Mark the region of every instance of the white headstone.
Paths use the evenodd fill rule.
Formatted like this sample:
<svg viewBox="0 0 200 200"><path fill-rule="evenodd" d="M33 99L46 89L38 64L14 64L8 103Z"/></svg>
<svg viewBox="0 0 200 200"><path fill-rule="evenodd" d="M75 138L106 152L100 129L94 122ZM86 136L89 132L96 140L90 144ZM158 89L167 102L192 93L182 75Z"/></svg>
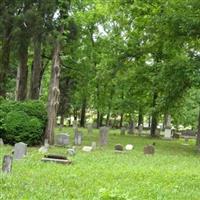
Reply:
<svg viewBox="0 0 200 200"><path fill-rule="evenodd" d="M44 146L40 147L38 151L41 153L47 153L48 151L48 147Z"/></svg>
<svg viewBox="0 0 200 200"><path fill-rule="evenodd" d="M127 144L125 147L126 150L128 151L133 150L133 145L131 144Z"/></svg>
<svg viewBox="0 0 200 200"><path fill-rule="evenodd" d="M166 139L171 139L171 129L167 128L165 128L164 137Z"/></svg>
<svg viewBox="0 0 200 200"><path fill-rule="evenodd" d="M81 149L85 152L91 152L93 150L91 146L85 146Z"/></svg>
<svg viewBox="0 0 200 200"><path fill-rule="evenodd" d="M27 151L27 144L26 144L22 142L18 143L16 143L14 149L14 154L13 158L16 159L21 159L26 155Z"/></svg>

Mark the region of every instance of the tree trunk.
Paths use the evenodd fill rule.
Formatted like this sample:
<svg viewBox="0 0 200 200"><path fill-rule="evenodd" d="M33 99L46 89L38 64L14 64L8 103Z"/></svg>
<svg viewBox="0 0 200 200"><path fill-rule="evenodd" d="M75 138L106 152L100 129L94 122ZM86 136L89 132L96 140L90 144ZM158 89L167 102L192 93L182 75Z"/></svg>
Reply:
<svg viewBox="0 0 200 200"><path fill-rule="evenodd" d="M199 111L198 122L198 126L197 137L196 144L199 151L200 151L200 104L199 107Z"/></svg>
<svg viewBox="0 0 200 200"><path fill-rule="evenodd" d="M82 103L81 113L80 124L81 127L85 127L85 119L86 111L87 101L85 97L84 96Z"/></svg>
<svg viewBox="0 0 200 200"><path fill-rule="evenodd" d="M100 114L99 124L100 128L103 124L103 115L104 117L103 113Z"/></svg>
<svg viewBox="0 0 200 200"><path fill-rule="evenodd" d="M141 107L139 109L138 122L138 128L139 126L139 125L143 125L143 115Z"/></svg>
<svg viewBox="0 0 200 200"><path fill-rule="evenodd" d="M110 113L111 112L107 113L106 122L106 126L110 125L109 124L110 117Z"/></svg>
<svg viewBox="0 0 200 200"><path fill-rule="evenodd" d="M0 65L0 96L4 97L5 99L6 95L6 89L7 75L9 68L10 54L10 50L11 34L12 26L11 26L8 24L2 44L2 51Z"/></svg>
<svg viewBox="0 0 200 200"><path fill-rule="evenodd" d="M28 60L28 42L26 41L22 42L21 42L19 50L19 59L20 63L18 69L17 79L16 88L16 100L18 101L22 101L26 99L27 93L27 86L28 72L28 68L27 64Z"/></svg>
<svg viewBox="0 0 200 200"><path fill-rule="evenodd" d="M123 113L121 113L120 118L120 129L123 125Z"/></svg>
<svg viewBox="0 0 200 200"><path fill-rule="evenodd" d="M59 86L60 68L60 59L59 55L60 51L60 44L59 40L56 40L55 46L54 49L52 65L51 74L50 84L48 98L48 120L45 134L50 144L53 144L54 142L54 128L56 124L56 120L57 112L59 104L59 97L60 93Z"/></svg>
<svg viewBox="0 0 200 200"><path fill-rule="evenodd" d="M31 76L30 90L29 94L29 98L32 99L39 99L40 88L41 74L42 70L41 59L41 46L42 48L41 41L41 37L37 37L34 41L34 51L33 66Z"/></svg>
<svg viewBox="0 0 200 200"><path fill-rule="evenodd" d="M157 120L157 111L155 110L156 108L155 109L156 105L156 101L158 96L156 92L154 92L153 97L152 107L153 109L152 113L151 128L151 136L154 137L156 136Z"/></svg>

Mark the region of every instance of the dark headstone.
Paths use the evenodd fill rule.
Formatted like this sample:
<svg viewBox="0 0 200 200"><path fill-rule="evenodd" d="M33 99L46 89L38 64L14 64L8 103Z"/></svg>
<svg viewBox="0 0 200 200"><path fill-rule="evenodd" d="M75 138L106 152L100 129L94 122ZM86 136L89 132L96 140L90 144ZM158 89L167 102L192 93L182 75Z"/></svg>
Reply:
<svg viewBox="0 0 200 200"><path fill-rule="evenodd" d="M123 146L120 144L116 144L114 148L116 151L123 151Z"/></svg>
<svg viewBox="0 0 200 200"><path fill-rule="evenodd" d="M46 158L59 159L67 160L67 157L65 156L52 154L49 154L44 156Z"/></svg>
<svg viewBox="0 0 200 200"><path fill-rule="evenodd" d="M155 149L153 145L148 145L144 147L144 154L147 155L153 155L155 153Z"/></svg>

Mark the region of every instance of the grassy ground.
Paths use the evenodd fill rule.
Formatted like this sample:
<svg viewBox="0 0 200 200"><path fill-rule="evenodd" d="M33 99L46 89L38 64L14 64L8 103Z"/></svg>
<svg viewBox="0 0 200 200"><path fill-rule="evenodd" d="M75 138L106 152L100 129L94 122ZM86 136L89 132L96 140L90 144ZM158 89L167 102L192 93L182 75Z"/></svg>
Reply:
<svg viewBox="0 0 200 200"><path fill-rule="evenodd" d="M84 153L79 149L76 156L72 158L74 165L68 166L51 163L44 163L39 160L44 156L38 153L38 148L28 148L28 155L22 160L14 161L12 175L6 175L0 174L0 200L71 200L75 199L84 200L95 200L99 199L106 200L115 200L136 199L141 200L145 199L160 200L200 200L200 156L194 151L195 147L194 140L187 146L182 145L183 140L166 141L144 137L130 136L120 136L118 130L112 130L109 136L109 144L104 150L98 149L91 153ZM125 154L114 154L113 147L116 143L120 143L124 145L129 143L134 144L135 148L132 152L128 152ZM143 156L143 150L144 145L149 144L156 141L156 152L154 156ZM89 137L84 129L84 145L89 145L93 141L98 141L98 132L96 131L93 135ZM66 154L66 148L58 147L51 147L50 152L55 153ZM0 159L2 160L3 155L10 153L12 148L8 146L0 148ZM72 129L67 129L71 137L71 143L73 138Z"/></svg>

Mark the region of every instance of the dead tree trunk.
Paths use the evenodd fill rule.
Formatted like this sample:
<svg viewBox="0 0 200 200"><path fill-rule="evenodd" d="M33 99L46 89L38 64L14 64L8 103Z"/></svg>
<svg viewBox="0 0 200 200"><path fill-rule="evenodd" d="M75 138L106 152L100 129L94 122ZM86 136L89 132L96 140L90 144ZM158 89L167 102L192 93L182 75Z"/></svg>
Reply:
<svg viewBox="0 0 200 200"><path fill-rule="evenodd" d="M31 81L30 85L29 98L32 99L39 99L40 85L40 78L42 69L41 60L41 37L37 37L34 41L34 51L33 66L31 76Z"/></svg>
<svg viewBox="0 0 200 200"><path fill-rule="evenodd" d="M57 39L55 45L54 50L52 63L51 76L49 89L48 102L48 120L45 134L50 144L53 144L54 142L54 129L56 124L56 120L57 112L59 104L59 97L60 93L59 86L60 68L60 59L59 55L60 51L60 43Z"/></svg>

